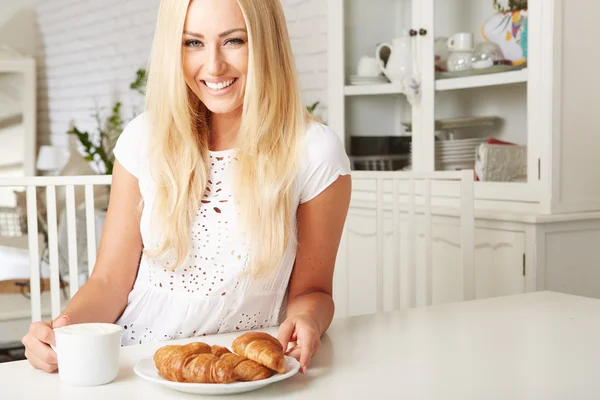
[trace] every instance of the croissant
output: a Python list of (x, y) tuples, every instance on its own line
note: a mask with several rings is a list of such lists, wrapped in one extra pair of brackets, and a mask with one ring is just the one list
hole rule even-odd
[(225, 347), (220, 346), (216, 345), (212, 345), (211, 347), (211, 351), (210, 352), (214, 355), (218, 357), (220, 357), (224, 354), (229, 353), (231, 353), (230, 350)]
[(162, 377), (168, 380), (177, 382), (198, 383), (230, 383), (235, 381), (234, 374), (234, 367), (229, 363), (221, 360), (216, 356), (211, 353), (211, 347), (204, 343), (198, 342), (194, 342), (183, 346), (171, 345), (164, 346), (155, 352), (154, 359), (156, 367)]
[(238, 381), (255, 381), (269, 378), (273, 373), (273, 371), (266, 367), (258, 363), (247, 358), (231, 352), (227, 348), (215, 345), (214, 344), (211, 348), (212, 353), (224, 361), (230, 364), (234, 369), (235, 379)]
[(179, 354), (173, 350), (185, 348), (185, 350), (193, 350), (198, 353), (211, 353), (211, 347), (205, 343), (199, 342), (193, 342), (184, 346), (178, 345), (167, 345), (162, 347), (154, 353), (154, 361), (156, 366), (167, 364), (171, 363), (170, 359)]
[(232, 348), (234, 352), (280, 373), (285, 373), (283, 348), (280, 342), (272, 336), (263, 332), (248, 332), (237, 337), (232, 344)]

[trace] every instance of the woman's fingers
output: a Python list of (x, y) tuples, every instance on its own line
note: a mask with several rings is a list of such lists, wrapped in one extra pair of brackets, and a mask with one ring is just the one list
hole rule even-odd
[(55, 344), (54, 332), (51, 327), (51, 322), (38, 322), (30, 325), (29, 331), (22, 341), (22, 342), (26, 349), (25, 356), (33, 367), (48, 372), (52, 372), (56, 371), (58, 367), (57, 362), (57, 357), (55, 352), (48, 344)]
[(288, 350), (288, 345), (292, 340), (292, 336), (295, 335), (295, 324), (289, 320), (285, 320), (281, 325), (278, 332), (278, 339), (282, 345), (284, 353)]
[(294, 358), (299, 361), (300, 360), (301, 350), (301, 349), (298, 345), (294, 346), (288, 351), (287, 355)]
[(305, 337), (301, 334), (299, 339), (295, 346), (294, 346), (288, 351), (287, 355), (296, 358), (300, 362), (301, 368), (301, 372), (305, 373), (310, 362), (313, 356), (320, 347), (320, 340), (318, 336), (312, 337)]
[(35, 354), (28, 349), (25, 352), (25, 356), (33, 367), (40, 370), (50, 373), (54, 372), (58, 369), (58, 365), (54, 363), (50, 363), (46, 362), (41, 359)]

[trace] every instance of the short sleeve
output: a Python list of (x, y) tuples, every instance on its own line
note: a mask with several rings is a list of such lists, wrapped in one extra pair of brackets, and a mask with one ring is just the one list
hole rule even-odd
[(146, 117), (143, 113), (128, 123), (119, 137), (113, 150), (115, 157), (122, 166), (130, 173), (134, 176), (139, 179), (140, 161), (142, 158), (142, 148), (144, 148), (145, 138), (147, 132)]
[(341, 140), (334, 131), (325, 125), (314, 122), (308, 128), (305, 139), (303, 160), (300, 169), (299, 177), (300, 193), (300, 203), (308, 202), (317, 196), (333, 183), (341, 175), (347, 175), (351, 173), (350, 162)]

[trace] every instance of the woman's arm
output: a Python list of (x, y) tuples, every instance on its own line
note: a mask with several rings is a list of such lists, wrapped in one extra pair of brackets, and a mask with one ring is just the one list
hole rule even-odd
[(28, 332), (22, 340), (26, 350), (24, 355), (35, 368), (50, 372), (57, 371), (57, 361), (56, 354), (49, 346), (55, 344), (53, 328), (75, 323), (92, 322), (115, 322), (126, 307), (128, 295), (133, 286), (137, 272), (142, 247), (142, 243), (138, 219), (138, 207), (140, 195), (137, 179), (120, 166), (117, 162), (113, 171), (112, 185), (109, 208), (102, 234), (97, 260), (92, 275), (71, 300), (62, 314), (53, 321), (38, 322), (31, 324)]
[(296, 341), (296, 346), (290, 350), (290, 355), (298, 356), (304, 372), (310, 358), (320, 345), (320, 337), (328, 328), (334, 315), (334, 305), (332, 297), (333, 275), (336, 257), (343, 228), (348, 211), (351, 193), (351, 176), (345, 175), (340, 177), (324, 191), (313, 199), (301, 205), (298, 209), (298, 247), (295, 265), (290, 280), (288, 292), (287, 318), (280, 328), (279, 337), (285, 349), (290, 341)]
[(137, 272), (142, 249), (142, 242), (138, 215), (139, 204), (141, 197), (137, 179), (116, 162), (113, 172), (110, 201), (108, 210), (102, 234), (96, 263), (90, 278), (79, 290), (68, 304), (62, 315), (66, 315), (71, 323), (96, 322), (115, 322), (126, 307), (128, 295), (133, 286)]

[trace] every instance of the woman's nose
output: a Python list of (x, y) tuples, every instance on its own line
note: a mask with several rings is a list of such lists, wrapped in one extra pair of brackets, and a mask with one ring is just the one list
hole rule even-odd
[(209, 50), (209, 54), (207, 62), (207, 69), (210, 74), (216, 76), (220, 75), (224, 71), (225, 67), (225, 62), (222, 56), (221, 52), (219, 48), (213, 48)]

